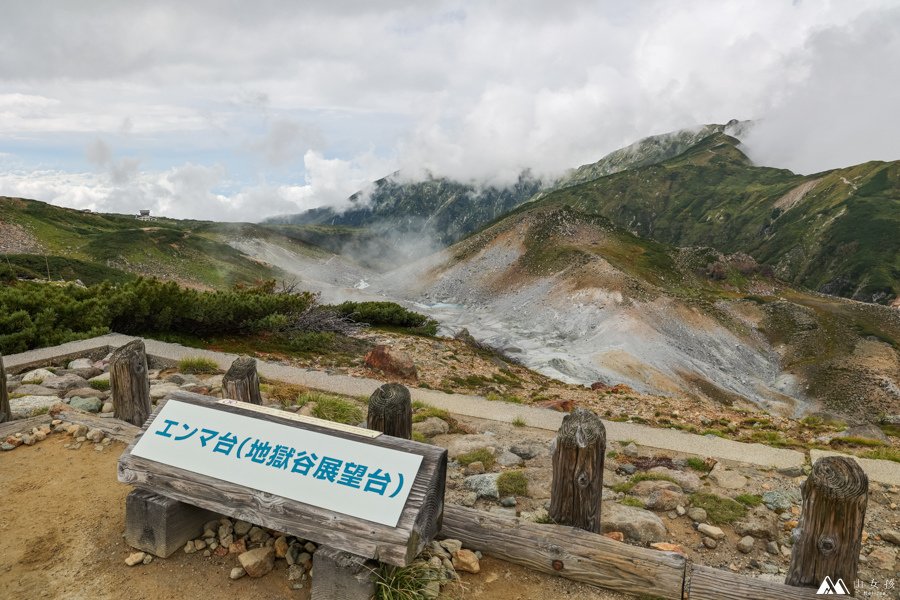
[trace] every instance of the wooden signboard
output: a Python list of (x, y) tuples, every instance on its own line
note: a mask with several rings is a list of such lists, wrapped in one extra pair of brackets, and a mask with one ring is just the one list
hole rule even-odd
[(445, 449), (272, 409), (178, 391), (156, 408), (139, 436), (124, 452), (118, 463), (118, 480), (160, 495), (306, 539), (363, 557), (399, 566), (408, 565), (441, 528), (447, 457)]

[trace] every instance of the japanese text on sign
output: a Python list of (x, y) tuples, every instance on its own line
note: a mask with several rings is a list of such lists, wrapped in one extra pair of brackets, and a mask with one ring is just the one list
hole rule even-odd
[(161, 410), (133, 450), (133, 455), (349, 515), (395, 527), (422, 460), (421, 456), (259, 419), (187, 403), (171, 400)]

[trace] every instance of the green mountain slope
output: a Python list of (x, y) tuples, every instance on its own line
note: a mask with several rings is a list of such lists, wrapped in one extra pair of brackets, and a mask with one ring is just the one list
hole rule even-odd
[(237, 284), (282, 277), (283, 273), (267, 265), (251, 259), (230, 246), (227, 242), (241, 236), (260, 238), (277, 237), (279, 242), (299, 251), (314, 252), (311, 248), (259, 226), (246, 224), (225, 224), (167, 219), (143, 222), (129, 216), (91, 213), (57, 207), (41, 202), (0, 196), (0, 225), (2, 261), (18, 275), (46, 277), (49, 269), (51, 279), (81, 279), (86, 285), (104, 280), (122, 281), (135, 275), (154, 276), (198, 287), (225, 288)]
[(723, 133), (714, 133), (679, 155), (657, 164), (628, 170), (549, 193), (538, 202), (547, 205), (569, 205), (588, 214), (600, 215), (638, 235), (681, 246), (711, 246), (726, 253), (745, 252), (774, 268), (777, 275), (797, 285), (866, 302), (892, 303), (900, 291), (900, 162), (872, 162), (802, 177), (785, 170), (754, 166), (738, 148), (739, 141)]

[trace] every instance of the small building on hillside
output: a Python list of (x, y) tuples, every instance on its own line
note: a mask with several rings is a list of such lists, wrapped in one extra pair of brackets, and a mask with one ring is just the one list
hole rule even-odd
[(155, 221), (157, 218), (150, 216), (150, 209), (140, 210), (138, 215), (135, 217), (139, 220), (144, 221)]

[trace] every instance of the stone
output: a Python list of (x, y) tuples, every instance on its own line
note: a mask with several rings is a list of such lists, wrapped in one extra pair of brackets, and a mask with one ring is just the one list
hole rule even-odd
[(304, 549), (307, 553), (312, 554), (316, 551), (317, 548), (315, 544), (311, 542), (307, 541), (304, 545)]
[(698, 475), (692, 472), (679, 471), (674, 469), (670, 469), (666, 467), (658, 466), (650, 469), (649, 473), (655, 473), (667, 476), (674, 480), (685, 492), (692, 493), (700, 489), (702, 484)]
[(147, 555), (145, 552), (136, 552), (129, 555), (125, 560), (125, 564), (128, 566), (135, 566), (142, 563)]
[(710, 537), (717, 540), (721, 540), (725, 538), (725, 534), (722, 529), (718, 527), (710, 525), (705, 523), (701, 523), (698, 527), (698, 531), (705, 536)]
[(776, 524), (760, 518), (752, 518), (739, 521), (734, 524), (735, 532), (741, 536), (750, 536), (757, 539), (776, 540), (778, 533)]
[(207, 543), (202, 539), (196, 539), (198, 540), (194, 540), (194, 544), (195, 550), (199, 551), (202, 550), (206, 549), (207, 545)]
[(476, 574), (480, 572), (480, 565), (478, 557), (472, 551), (465, 549), (460, 549), (452, 554), (452, 564), (455, 570)]
[(686, 556), (686, 552), (684, 548), (680, 545), (663, 542), (658, 542), (650, 544), (651, 548), (661, 551), (670, 552), (674, 552)]
[(150, 396), (151, 400), (160, 400), (172, 393), (180, 390), (179, 386), (172, 384), (164, 383), (166, 384), (151, 385), (150, 392)]
[(377, 345), (365, 355), (364, 362), (367, 367), (384, 372), (384, 373), (404, 378), (413, 379), (417, 378), (417, 369), (410, 356), (402, 352), (394, 350), (386, 345), (381, 344)]
[(746, 554), (750, 553), (753, 549), (755, 544), (755, 539), (749, 535), (741, 538), (737, 544), (737, 549), (742, 553)]
[(630, 443), (624, 447), (622, 451), (625, 456), (632, 457), (636, 457), (640, 454), (637, 447), (634, 443)]
[[(241, 554), (247, 551), (247, 545), (246, 538), (242, 538), (235, 540), (233, 539), (233, 535), (229, 534), (226, 539), (221, 540), (222, 546), (228, 548), (228, 554)], [(233, 540), (226, 544), (229, 540)]]
[(573, 399), (556, 399), (539, 402), (537, 405), (539, 407), (565, 413), (571, 412), (575, 406), (575, 403)]
[(246, 575), (246, 571), (241, 567), (235, 567), (231, 569), (229, 577), (230, 579), (235, 580), (242, 578)]
[(547, 447), (539, 443), (526, 443), (517, 443), (510, 446), (509, 451), (525, 460), (529, 460), (543, 454), (547, 453)]
[(676, 506), (676, 512), (678, 516), (683, 516), (685, 515), (687, 511), (686, 511), (685, 507), (680, 504)]
[(637, 472), (637, 467), (630, 463), (624, 463), (618, 467), (617, 471), (627, 475), (632, 475)]
[(69, 370), (88, 369), (94, 368), (94, 362), (87, 358), (79, 358), (69, 362), (67, 367)]
[(305, 573), (305, 569), (302, 565), (294, 564), (289, 567), (288, 572), (288, 581), (297, 581), (303, 578)]
[(461, 541), (453, 539), (446, 539), (439, 542), (440, 546), (445, 549), (449, 556), (452, 556), (456, 552), (462, 549), (463, 545)]
[(484, 434), (471, 434), (461, 436), (451, 441), (448, 445), (448, 457), (452, 459), (477, 449), (486, 448), (493, 452), (497, 442), (494, 437)]
[(101, 399), (94, 397), (85, 398), (81, 397), (72, 397), (69, 403), (71, 407), (85, 412), (96, 413), (100, 412), (103, 405)]
[(89, 378), (88, 381), (90, 383), (99, 382), (97, 383), (107, 382), (107, 384), (110, 380), (110, 373), (106, 372), (101, 374), (94, 377)]
[(150, 553), (146, 554), (143, 560), (143, 564), (146, 565), (150, 564), (153, 560), (154, 557), (150, 554), (148, 554)]
[(95, 443), (99, 443), (105, 436), (104, 431), (94, 428), (96, 429), (91, 429), (87, 432), (85, 436), (87, 440)]
[(881, 533), (882, 539), (892, 544), (896, 545), (900, 545), (900, 531), (894, 530), (886, 530)]
[(18, 386), (15, 390), (15, 396), (26, 396), (30, 395), (37, 396), (49, 396), (58, 397), (58, 390), (49, 388), (36, 384), (27, 384)]
[(49, 388), (68, 391), (68, 390), (77, 388), (90, 387), (86, 379), (74, 374), (66, 374), (68, 375), (54, 376), (44, 379), (41, 385)]
[(624, 542), (624, 533), (619, 531), (612, 531), (601, 534), (606, 537), (615, 541)]
[(56, 396), (24, 396), (23, 397), (11, 398), (9, 400), (11, 412), (13, 419), (20, 419), (34, 416), (48, 412), (50, 408), (60, 401)]
[(285, 558), (287, 554), (289, 547), (286, 536), (280, 536), (276, 538), (273, 547), (275, 554), (276, 558)]
[(712, 538), (707, 537), (703, 537), (702, 542), (705, 547), (711, 549), (715, 549), (718, 545), (718, 541)]
[(484, 473), (485, 469), (484, 464), (480, 461), (474, 461), (469, 464), (465, 466), (463, 471), (465, 475), (475, 475)]
[(233, 529), (234, 533), (238, 536), (242, 536), (247, 535), (252, 527), (252, 524), (246, 521), (240, 520), (236, 520), (233, 525)]
[(658, 489), (649, 494), (644, 502), (646, 508), (658, 511), (669, 511), (674, 510), (681, 503), (685, 501), (684, 495), (679, 492), (669, 489)]
[(717, 486), (727, 489), (742, 489), (747, 483), (747, 478), (736, 471), (724, 468), (721, 464), (717, 464), (709, 473), (708, 478)]
[(523, 459), (514, 453), (507, 451), (503, 451), (496, 459), (497, 463), (504, 467), (516, 467), (521, 465), (524, 463)]
[(803, 471), (802, 466), (791, 466), (778, 469), (777, 472), (782, 475), (789, 477), (800, 477), (804, 475)]
[(633, 495), (640, 497), (646, 497), (655, 492), (661, 490), (668, 490), (680, 493), (682, 489), (677, 484), (667, 481), (661, 481), (649, 480), (647, 481), (640, 481), (631, 488), (630, 493)]
[(836, 438), (849, 437), (853, 437), (882, 442), (886, 444), (890, 444), (890, 438), (876, 425), (870, 423), (849, 428), (835, 435)]
[(261, 577), (271, 572), (274, 567), (275, 555), (273, 548), (269, 547), (261, 547), (243, 553), (238, 556), (238, 560), (249, 577), (256, 578)]
[(94, 388), (86, 387), (88, 388), (77, 388), (70, 390), (65, 394), (65, 398), (72, 398), (76, 397), (87, 398), (96, 398), (105, 399), (109, 396), (109, 392), (94, 389)]
[(886, 547), (878, 547), (868, 554), (869, 563), (876, 569), (886, 571), (893, 573), (895, 571), (897, 554), (897, 549)]
[(476, 494), (478, 498), (488, 498), (499, 499), (499, 493), (497, 485), (497, 479), (500, 474), (494, 473), (488, 473), (469, 476), (465, 480), (465, 487)]
[(467, 507), (474, 507), (478, 499), (478, 495), (474, 492), (469, 492), (463, 496), (460, 500), (461, 505)]
[(112, 402), (105, 402), (101, 408), (101, 412), (104, 413), (113, 413), (114, 409), (114, 406)]
[(27, 373), (22, 377), (21, 382), (23, 384), (30, 384), (34, 383), (39, 384), (44, 380), (56, 376), (53, 372), (46, 369), (37, 369)]
[(771, 511), (782, 512), (790, 509), (792, 504), (792, 499), (784, 492), (776, 490), (763, 492), (762, 499), (763, 502)]
[(515, 507), (517, 503), (515, 496), (508, 496), (501, 499), (500, 502), (501, 506), (506, 507)]
[(428, 417), (422, 421), (413, 423), (412, 428), (413, 432), (417, 432), (426, 437), (433, 437), (437, 435), (447, 434), (449, 431), (449, 424), (445, 421), (437, 417)]
[(269, 536), (264, 529), (255, 526), (253, 526), (248, 534), (249, 542), (256, 544), (260, 544), (265, 543)]
[(441, 590), (440, 586), (440, 582), (436, 580), (429, 580), (424, 587), (420, 592), (422, 596), (425, 600), (434, 600), (438, 598)]
[(189, 554), (195, 553), (197, 550), (194, 545), (194, 541), (190, 539), (186, 544), (184, 548), (184, 553)]
[(778, 543), (774, 541), (769, 541), (766, 545), (766, 551), (771, 554), (778, 555), (780, 551)]
[(658, 516), (647, 510), (639, 508), (617, 504), (613, 502), (603, 502), (601, 509), (602, 532), (608, 532), (615, 531), (622, 532), (628, 539), (642, 543), (648, 543), (664, 541), (668, 534), (665, 524)]

